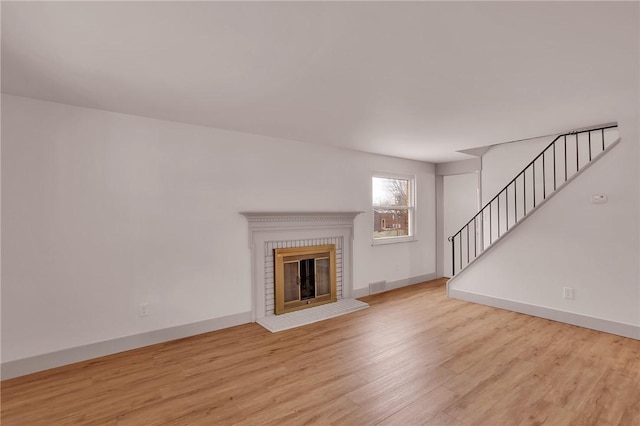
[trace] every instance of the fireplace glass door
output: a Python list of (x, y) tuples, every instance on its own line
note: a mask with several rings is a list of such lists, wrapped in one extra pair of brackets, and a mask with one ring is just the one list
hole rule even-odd
[(335, 245), (305, 247), (290, 249), (275, 249), (275, 272), (276, 314), (292, 311), (324, 303), (337, 301), (336, 292)]

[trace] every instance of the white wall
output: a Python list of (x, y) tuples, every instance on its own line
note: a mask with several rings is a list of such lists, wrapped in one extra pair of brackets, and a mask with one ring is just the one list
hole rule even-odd
[[(237, 212), (255, 210), (362, 210), (366, 213), (356, 217), (354, 249), (354, 287), (358, 289), (378, 280), (399, 280), (435, 272), (435, 202), (434, 165), (424, 163), (182, 124), (2, 95), (2, 358), (5, 362), (115, 338), (250, 311), (250, 265), (246, 219)], [(373, 171), (410, 174), (417, 176), (417, 242), (371, 246), (371, 175)], [(138, 318), (138, 304), (148, 301), (151, 316)]]
[[(441, 277), (451, 277), (451, 244), (448, 240), (451, 232), (456, 232), (477, 210), (478, 206), (474, 204), (478, 202), (479, 179), (481, 168), (481, 160), (477, 157), (466, 160), (436, 164), (436, 269), (436, 276)], [(467, 184), (457, 185), (455, 178), (447, 185), (446, 194), (444, 182), (447, 177), (462, 174), (471, 174), (475, 177), (474, 182), (467, 182)], [(448, 206), (445, 214), (445, 202)], [(458, 227), (454, 231), (450, 229)]]
[(473, 217), (478, 211), (478, 172), (444, 176), (443, 181), (443, 200), (444, 204), (443, 208), (444, 226), (444, 276), (452, 277), (452, 262), (451, 243), (447, 239), (453, 235)]
[(555, 138), (553, 137), (542, 137), (528, 140), (497, 145), (492, 146), (482, 157), (482, 182), (481, 189), (482, 205), (486, 204), (534, 158)]
[[(640, 175), (638, 166), (640, 133), (638, 115), (633, 115), (620, 120), (620, 144), (560, 192), (479, 260), (451, 282), (452, 289), (559, 310), (635, 326), (640, 325), (640, 273), (639, 269), (640, 247)], [(600, 205), (590, 204), (589, 199), (592, 194), (607, 194), (610, 202)], [(563, 286), (574, 287), (576, 300), (563, 300), (562, 291)]]
[[(619, 138), (618, 129), (612, 128), (603, 132), (583, 133), (577, 136), (579, 138), (578, 149), (576, 147), (576, 134), (558, 138), (554, 146), (545, 151), (544, 156), (539, 157), (531, 167), (511, 185), (508, 190), (499, 197), (501, 221), (498, 221), (498, 203), (496, 199), (489, 215), (489, 208), (483, 213), (484, 231), (483, 243), (486, 247), (504, 233), (518, 220), (522, 218), (554, 191), (554, 187), (560, 187), (565, 181), (565, 175), (568, 180), (580, 169), (590, 161), (588, 147), (590, 142), (592, 157), (596, 156), (602, 152), (602, 136), (607, 147)], [(490, 201), (556, 138), (552, 136), (492, 146), (482, 157), (482, 200), (484, 205)], [(491, 217), (492, 227), (487, 226)], [(556, 165), (554, 174), (554, 156)], [(565, 154), (565, 138), (566, 140), (566, 157)], [(535, 180), (533, 172), (535, 168)], [(508, 223), (504, 218), (508, 217)]]
[[(482, 156), (482, 203), (486, 204), (501, 190), (556, 138), (554, 135), (491, 146)], [(591, 137), (586, 133), (579, 134), (579, 146), (576, 152), (576, 148), (575, 135), (567, 135), (567, 177), (570, 178), (576, 171), (576, 153), (579, 157), (579, 165), (581, 169), (589, 160), (587, 147), (591, 144), (592, 148), (591, 152), (594, 157), (602, 151), (602, 137), (607, 147), (619, 137), (619, 132), (617, 128), (609, 128), (603, 132), (591, 132)], [(561, 136), (556, 142), (555, 146), (557, 161), (557, 185), (564, 181), (564, 140)], [(551, 189), (551, 183), (553, 182), (552, 147), (546, 153), (546, 166), (547, 194)], [(542, 197), (542, 162), (540, 158), (536, 163), (536, 185), (538, 192), (536, 200)], [(531, 175), (527, 175), (527, 179), (531, 179)]]

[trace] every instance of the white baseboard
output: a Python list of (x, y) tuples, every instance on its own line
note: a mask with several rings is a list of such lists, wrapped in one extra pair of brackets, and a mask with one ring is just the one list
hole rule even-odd
[(354, 289), (353, 288), (351, 294), (353, 298), (359, 298), (367, 296), (370, 294), (368, 286), (364, 288)]
[(143, 333), (90, 344), (35, 356), (1, 363), (0, 378), (4, 380), (57, 367), (129, 350), (209, 332), (251, 322), (251, 311), (227, 316)]
[(395, 289), (428, 281), (438, 278), (436, 273), (430, 273), (426, 274), (407, 278), (391, 282), (387, 282), (382, 290), (378, 292), (371, 292), (369, 286), (365, 287), (366, 288), (353, 289), (351, 293), (353, 298), (365, 297), (366, 296)]
[(447, 283), (447, 294), (449, 297), (490, 306), (565, 323), (604, 332), (634, 339), (640, 340), (640, 326), (617, 322), (613, 321), (560, 310), (511, 300), (498, 298), (455, 289), (449, 287), (449, 283)]

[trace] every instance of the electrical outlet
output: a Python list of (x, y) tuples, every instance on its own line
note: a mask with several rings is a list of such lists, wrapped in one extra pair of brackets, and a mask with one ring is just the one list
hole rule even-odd
[(150, 312), (149, 311), (149, 307), (148, 303), (144, 302), (146, 303), (141, 303), (139, 306), (139, 315), (140, 317), (144, 317), (149, 316)]
[(563, 290), (563, 297), (566, 299), (573, 300), (574, 298), (574, 289), (570, 287), (564, 287)]

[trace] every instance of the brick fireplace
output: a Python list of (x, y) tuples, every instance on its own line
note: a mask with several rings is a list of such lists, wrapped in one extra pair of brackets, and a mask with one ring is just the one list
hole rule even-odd
[(354, 219), (360, 212), (240, 212), (247, 218), (249, 229), (249, 246), (251, 254), (252, 282), (252, 311), (254, 320), (275, 314), (276, 301), (275, 292), (275, 249), (282, 249), (329, 245), (335, 245), (336, 299), (351, 297), (352, 284), (352, 248)]

